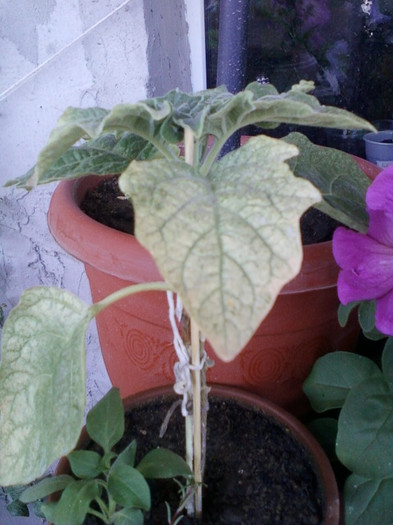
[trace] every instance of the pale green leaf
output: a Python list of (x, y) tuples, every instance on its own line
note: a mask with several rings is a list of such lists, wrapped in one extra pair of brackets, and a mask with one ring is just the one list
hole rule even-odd
[(30, 181), (31, 186), (37, 184), (42, 174), (67, 150), (80, 139), (98, 136), (102, 120), (109, 111), (101, 108), (92, 108), (84, 109), (69, 107), (61, 116), (58, 120), (57, 127), (53, 129), (49, 137), (47, 144), (40, 153), (38, 157), (36, 167)]
[(186, 309), (212, 344), (220, 358), (228, 362), (240, 352), (271, 308), (281, 288), (299, 272), (302, 258), (299, 218), (306, 209), (320, 199), (318, 191), (307, 181), (294, 177), (284, 161), (298, 152), (295, 147), (271, 138), (261, 136), (253, 139), (240, 149), (226, 156), (213, 167), (208, 179), (200, 176), (199, 172), (181, 161), (170, 161), (133, 162), (119, 180), (123, 192), (132, 199), (136, 215), (136, 236), (154, 257), (162, 274), (170, 285), (181, 297)]
[(321, 105), (317, 99), (307, 92), (314, 86), (308, 82), (302, 82), (294, 86), (288, 92), (280, 93), (260, 89), (253, 83), (241, 92), (226, 98), (222, 97), (222, 103), (212, 108), (207, 121), (206, 130), (216, 136), (230, 134), (242, 127), (253, 124), (266, 128), (274, 124), (283, 123), (346, 129), (363, 129), (374, 130), (373, 126), (365, 120), (345, 110), (329, 106)]
[[(102, 175), (117, 174), (124, 170), (132, 159), (144, 160), (153, 156), (156, 151), (154, 147), (144, 139), (130, 133), (125, 133), (118, 139), (114, 134), (106, 134), (92, 140), (85, 142), (79, 146), (70, 148), (45, 171), (44, 170), (40, 176), (38, 183), (43, 184), (66, 179), (76, 178), (90, 174)], [(34, 171), (34, 167), (26, 175), (14, 180), (8, 182), (7, 185), (16, 185), (24, 188), (28, 187), (28, 182)]]
[(391, 525), (393, 522), (393, 507), (392, 503), (393, 483), (393, 478), (391, 477), (384, 479), (369, 479), (353, 474), (347, 478), (344, 489), (345, 513), (345, 525)]
[(381, 371), (375, 363), (367, 358), (357, 354), (346, 352), (337, 351), (324, 355), (316, 361), (311, 372), (303, 384), (303, 390), (308, 397), (312, 406), (315, 411), (319, 412), (342, 407), (351, 389), (363, 381), (376, 377), (382, 378)]
[(366, 211), (365, 198), (366, 192), (371, 182), (353, 158), (344, 152), (330, 148), (322, 147), (314, 144), (306, 137), (299, 133), (292, 133), (283, 138), (288, 142), (297, 146), (300, 152), (299, 156), (291, 159), (290, 165), (295, 174), (308, 180), (316, 186), (321, 192), (323, 199), (316, 207), (349, 227), (362, 232), (368, 231), (368, 215)]
[(3, 333), (2, 360), (0, 370), (0, 485), (25, 484), (42, 475), (54, 461), (71, 450), (76, 444), (83, 422), (85, 399), (85, 334), (90, 318), (88, 307), (76, 297), (62, 289), (38, 287), (25, 291), (18, 306), (11, 312), (4, 326)]
[(341, 462), (354, 473), (369, 478), (381, 478), (393, 475), (393, 389), (382, 377), (373, 377), (362, 382), (351, 390), (339, 415), (336, 453)]

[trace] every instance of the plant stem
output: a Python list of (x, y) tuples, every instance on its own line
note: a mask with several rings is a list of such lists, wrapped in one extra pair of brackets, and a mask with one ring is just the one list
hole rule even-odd
[(93, 318), (104, 309), (112, 304), (117, 301), (127, 297), (136, 293), (151, 291), (166, 291), (171, 290), (170, 285), (165, 282), (162, 281), (158, 282), (154, 282), (137, 284), (128, 286), (121, 289), (111, 294), (100, 301), (94, 304), (90, 307), (90, 311)]
[[(200, 345), (199, 328), (195, 322), (191, 319), (191, 362), (192, 366), (191, 375), (193, 391), (193, 412), (192, 416), (193, 422), (192, 428), (193, 432), (193, 472), (196, 485), (195, 499), (195, 514), (197, 518), (201, 518), (202, 514), (202, 436), (201, 413), (201, 377), (200, 354)], [(186, 127), (184, 135), (185, 153), (185, 162), (194, 166), (194, 155), (195, 151), (194, 136), (191, 128)], [(186, 439), (190, 437), (188, 425), (186, 423)]]
[(200, 344), (199, 329), (195, 322), (191, 319), (191, 332), (192, 354), (192, 362), (193, 368), (191, 373), (193, 389), (193, 432), (194, 454), (193, 469), (196, 486), (195, 497), (195, 514), (197, 518), (201, 518), (202, 514), (202, 435), (201, 412), (201, 381)]

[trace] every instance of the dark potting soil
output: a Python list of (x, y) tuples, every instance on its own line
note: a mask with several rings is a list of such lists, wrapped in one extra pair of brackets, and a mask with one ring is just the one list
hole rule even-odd
[[(208, 417), (207, 457), (204, 481), (203, 504), (203, 517), (202, 522), (184, 515), (181, 525), (229, 525), (233, 524), (250, 525), (311, 525), (323, 523), (323, 500), (321, 488), (307, 453), (285, 428), (260, 411), (242, 405), (232, 400), (224, 400), (211, 396)], [(126, 415), (126, 432), (118, 447), (119, 452), (133, 439), (137, 440), (137, 462), (150, 450), (156, 446), (165, 447), (184, 456), (184, 422), (180, 409), (176, 409), (170, 420), (168, 428), (163, 438), (159, 439), (159, 429), (169, 408), (178, 397), (157, 397), (154, 402), (144, 403)], [(152, 493), (152, 511), (146, 515), (145, 525), (163, 525), (167, 523), (165, 501), (170, 504), (173, 516), (179, 502), (178, 485), (172, 480), (149, 481)], [(89, 517), (87, 525), (99, 523)]]
[[(132, 204), (126, 199), (120, 190), (117, 183), (118, 177), (116, 176), (102, 180), (95, 189), (88, 191), (81, 205), (81, 209), (90, 217), (108, 226), (121, 231), (132, 234), (134, 233), (134, 215)], [(302, 241), (304, 245), (331, 240), (333, 232), (339, 223), (322, 212), (314, 208), (310, 208), (303, 216), (301, 220), (301, 225)]]

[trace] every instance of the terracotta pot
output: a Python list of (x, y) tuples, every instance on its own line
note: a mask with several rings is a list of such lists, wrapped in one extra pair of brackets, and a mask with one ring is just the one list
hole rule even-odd
[[(308, 454), (322, 491), (324, 504), (324, 525), (338, 525), (340, 521), (340, 500), (336, 480), (330, 463), (325, 453), (317, 441), (300, 421), (292, 415), (277, 405), (252, 393), (236, 388), (216, 385), (212, 388), (211, 395), (219, 399), (234, 400), (242, 406), (258, 410), (269, 416), (277, 422), (298, 441)], [(137, 393), (124, 399), (123, 403), (126, 411), (132, 411), (133, 407), (143, 404), (147, 404), (151, 401), (175, 395), (171, 387), (160, 387), (151, 390)], [(69, 464), (67, 458), (61, 458), (56, 470), (57, 475), (69, 472)], [(90, 439), (84, 427), (78, 443), (77, 448), (84, 448), (89, 443)], [(157, 421), (157, 429), (158, 431), (161, 421)], [(247, 428), (244, 439), (248, 439)]]
[[(210, 348), (209, 353), (216, 365), (208, 371), (208, 382), (238, 386), (261, 395), (297, 414), (304, 412), (309, 405), (302, 391), (302, 384), (317, 358), (336, 349), (353, 350), (359, 331), (357, 323), (354, 319), (344, 328), (340, 328), (337, 321), (338, 300), (336, 290), (338, 270), (332, 254), (331, 241), (304, 247), (304, 261), (299, 275), (284, 287), (271, 311), (240, 355), (230, 363), (223, 363)], [(88, 189), (94, 187), (100, 179), (92, 175), (81, 180), (60, 182), (53, 195), (48, 216), (50, 229), (57, 242), (68, 252), (84, 262), (94, 301), (98, 301), (116, 290), (132, 283), (163, 280), (151, 256), (132, 235), (114, 230), (91, 219), (80, 210), (79, 205)], [(173, 384), (173, 365), (176, 359), (172, 344), (172, 334), (168, 319), (166, 295), (161, 292), (146, 292), (118, 302), (97, 315), (97, 325), (104, 362), (113, 385), (119, 387), (123, 396), (163, 385)], [(375, 165), (367, 165), (367, 169), (379, 170)]]

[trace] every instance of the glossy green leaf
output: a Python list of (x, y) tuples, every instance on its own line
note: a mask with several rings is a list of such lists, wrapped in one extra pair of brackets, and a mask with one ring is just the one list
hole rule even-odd
[(344, 489), (345, 513), (345, 525), (391, 525), (393, 522), (393, 507), (392, 503), (393, 485), (393, 478), (379, 479), (369, 479), (353, 474), (346, 481)]
[(47, 517), (57, 525), (82, 525), (85, 519), (89, 508), (92, 501), (100, 495), (100, 489), (96, 480), (78, 480), (69, 484), (62, 493), (60, 499), (55, 505), (50, 507), (50, 518), (47, 512), (47, 507), (43, 505), (42, 510)]
[(103, 448), (106, 453), (110, 451), (115, 444), (120, 440), (124, 432), (124, 410), (119, 390), (116, 388), (111, 388), (107, 394), (91, 409), (86, 418), (86, 429), (91, 438)]
[(77, 442), (83, 422), (85, 399), (85, 334), (90, 318), (88, 307), (78, 298), (61, 289), (38, 287), (25, 291), (18, 306), (10, 313), (3, 330), (2, 360), (0, 370), (0, 485), (26, 484), (41, 476), (54, 461), (72, 450)]
[(68, 484), (72, 483), (75, 480), (72, 476), (64, 474), (45, 478), (25, 489), (20, 496), (20, 500), (25, 503), (33, 502), (37, 500), (42, 499), (55, 492), (64, 490)]
[(190, 468), (183, 458), (170, 450), (162, 448), (157, 448), (147, 453), (142, 459), (136, 468), (144, 477), (149, 478), (164, 479), (179, 476), (188, 477), (192, 475)]
[(70, 463), (72, 472), (79, 478), (84, 479), (89, 479), (97, 477), (102, 471), (102, 460), (101, 455), (93, 451), (87, 450), (76, 450), (69, 453), (67, 457)]
[(330, 409), (342, 407), (350, 391), (361, 382), (374, 377), (381, 378), (381, 373), (377, 365), (369, 359), (359, 355), (347, 352), (339, 352), (328, 353), (317, 360), (311, 372), (303, 384), (303, 390), (309, 399), (314, 410), (318, 412), (322, 412)]
[(133, 467), (134, 467), (135, 463), (135, 457), (137, 448), (137, 444), (136, 440), (133, 440), (118, 456), (114, 464), (121, 463), (129, 465)]
[(386, 382), (381, 375), (380, 377), (372, 377), (355, 386), (349, 393), (339, 416), (339, 420), (336, 450), (338, 459), (354, 473), (369, 478), (378, 478), (393, 476), (393, 392), (392, 385)]
[(118, 511), (114, 516), (114, 522), (113, 520), (114, 525), (143, 525), (144, 521), (144, 518), (142, 510), (130, 508), (125, 508)]
[(127, 507), (132, 507), (146, 510), (150, 509), (151, 502), (150, 489), (143, 475), (136, 469), (128, 465), (120, 463), (115, 465), (111, 470), (108, 477), (108, 488), (111, 495), (118, 504)]
[(299, 148), (300, 154), (290, 161), (290, 165), (295, 174), (310, 181), (319, 189), (324, 200), (315, 206), (348, 227), (363, 232), (367, 231), (368, 223), (368, 215), (365, 208), (365, 198), (366, 192), (371, 182), (353, 158), (341, 151), (315, 145), (306, 136), (296, 132), (284, 137), (285, 141), (295, 145)]
[(119, 180), (123, 192), (132, 199), (136, 216), (136, 236), (153, 256), (164, 278), (180, 296), (186, 309), (208, 339), (221, 359), (228, 362), (240, 352), (271, 308), (281, 288), (299, 272), (302, 258), (299, 218), (305, 210), (321, 197), (309, 182), (293, 176), (284, 160), (297, 153), (295, 148), (280, 141), (261, 136), (250, 140), (245, 146), (225, 156), (212, 170), (208, 179), (201, 177), (197, 170), (181, 161), (156, 160), (147, 163), (134, 161)]

